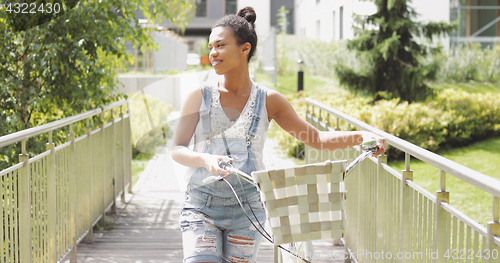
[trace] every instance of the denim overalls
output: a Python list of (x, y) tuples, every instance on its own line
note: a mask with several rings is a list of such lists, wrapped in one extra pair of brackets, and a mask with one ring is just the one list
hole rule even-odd
[[(219, 181), (206, 185), (201, 181), (211, 175), (206, 168), (202, 167), (195, 170), (190, 179), (181, 213), (180, 222), (182, 233), (184, 252), (184, 262), (255, 262), (259, 246), (262, 236), (248, 220), (229, 186), (223, 181)], [(225, 155), (229, 152), (233, 160), (232, 166), (248, 174), (255, 170), (255, 166), (251, 150), (252, 140), (255, 136), (260, 119), (260, 113), (265, 101), (266, 92), (255, 84), (252, 88), (257, 90), (250, 127), (242, 138), (225, 138), (214, 138), (211, 116), (212, 110), (212, 93), (210, 87), (204, 87), (203, 92), (203, 99), (200, 111), (200, 116), (205, 142), (204, 152), (219, 155)], [(259, 226), (248, 207), (249, 205), (263, 226), (266, 217), (259, 193), (253, 185), (232, 174), (226, 178), (235, 190), (255, 225)], [(249, 100), (253, 99), (250, 95)]]

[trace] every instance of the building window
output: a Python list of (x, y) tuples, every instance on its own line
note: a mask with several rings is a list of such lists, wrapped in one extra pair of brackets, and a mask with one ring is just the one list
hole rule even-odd
[(339, 39), (342, 40), (343, 38), (343, 6), (341, 6), (339, 12)]
[(237, 10), (237, 1), (235, 0), (226, 0), (225, 7), (226, 14), (236, 14)]
[(316, 22), (316, 37), (319, 38), (320, 38), (321, 34), (321, 22), (322, 21), (318, 20)]
[(207, 0), (196, 0), (196, 17), (207, 17)]
[(336, 35), (335, 37), (336, 21), (336, 16), (335, 11), (333, 11), (332, 16), (332, 39), (335, 39)]

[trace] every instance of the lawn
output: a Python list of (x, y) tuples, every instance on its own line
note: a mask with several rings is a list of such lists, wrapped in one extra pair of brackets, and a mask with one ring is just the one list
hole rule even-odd
[(132, 182), (132, 186), (134, 186), (137, 181), (146, 167), (149, 161), (153, 156), (154, 155), (151, 155), (140, 153), (132, 160), (132, 165), (131, 163), (132, 171), (132, 179), (131, 177)]
[(485, 93), (489, 92), (494, 93), (500, 93), (500, 85), (492, 83), (480, 83), (476, 82), (462, 83), (439, 83), (435, 82), (433, 83), (428, 83), (428, 86), (433, 89), (437, 90), (441, 90), (451, 88), (464, 91), (471, 93)]
[[(348, 92), (341, 88), (338, 88), (338, 84), (336, 80), (317, 76), (313, 76), (305, 74), (304, 77), (304, 89), (310, 94), (315, 94), (330, 95), (334, 94), (338, 92)], [(256, 76), (256, 82), (259, 84), (276, 90), (283, 94), (292, 94), (297, 92), (298, 83), (296, 74), (281, 76), (277, 76), (277, 83), (276, 87), (269, 77), (264, 73), (258, 73)]]
[[(492, 221), (492, 195), (481, 190), (450, 175), (446, 176), (446, 190), (450, 192), (450, 204), (458, 209), (477, 222), (483, 225), (488, 221)], [(500, 138), (493, 138), (473, 144), (467, 147), (459, 148), (440, 153), (441, 156), (497, 179), (500, 179)], [(440, 187), (440, 172), (437, 168), (416, 159), (412, 159), (410, 169), (414, 171), (414, 181), (425, 189), (434, 194)], [(389, 162), (389, 165), (399, 171), (404, 170), (404, 160), (397, 162)]]

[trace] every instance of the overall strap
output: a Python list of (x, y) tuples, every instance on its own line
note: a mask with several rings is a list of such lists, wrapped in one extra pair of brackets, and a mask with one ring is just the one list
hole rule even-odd
[(211, 128), (211, 117), (210, 119), (211, 112), (211, 97), (212, 97), (211, 93), (212, 93), (211, 89), (209, 85), (205, 85), (203, 89), (203, 95), (200, 113), (200, 118), (202, 123), (203, 135), (207, 137), (209, 137), (213, 135), (213, 131)]
[(260, 114), (263, 104), (264, 99), (266, 95), (265, 91), (257, 86), (257, 92), (255, 106), (253, 110), (252, 116), (252, 120), (247, 136), (249, 140), (255, 137), (259, 123), (260, 119)]

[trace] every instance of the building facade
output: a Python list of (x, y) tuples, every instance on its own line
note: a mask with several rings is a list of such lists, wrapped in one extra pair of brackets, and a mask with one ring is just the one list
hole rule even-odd
[[(267, 35), (271, 28), (277, 26), (278, 22), (277, 14), (280, 7), (283, 6), (288, 10), (287, 19), (289, 23), (287, 27), (287, 33), (294, 34), (293, 14), (294, 15), (294, 0), (196, 0), (196, 15), (190, 22), (182, 35), (188, 41), (191, 52), (199, 53), (200, 47), (195, 43), (206, 43), (212, 27), (216, 22), (220, 18), (226, 14), (236, 13), (240, 9), (246, 6), (252, 6), (255, 10), (257, 14), (256, 27), (257, 34), (261, 36)], [(172, 29), (172, 23), (167, 23), (166, 26)]]
[(500, 0), (451, 0), (451, 7), (450, 16), (452, 21), (459, 20), (458, 29), (451, 37), (452, 43), (460, 43), (472, 41), (482, 43), (487, 45), (493, 42), (500, 42)]
[[(374, 3), (368, 1), (354, 0), (295, 0), (295, 24), (296, 34), (319, 39), (326, 41), (351, 39), (355, 37), (353, 27), (355, 24), (353, 14), (362, 15), (369, 15), (377, 12)], [(450, 21), (450, 0), (419, 0), (417, 1), (412, 1), (411, 5), (419, 15), (418, 20), (423, 22), (428, 21)]]

